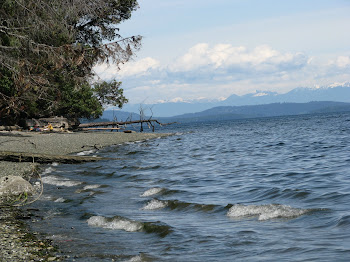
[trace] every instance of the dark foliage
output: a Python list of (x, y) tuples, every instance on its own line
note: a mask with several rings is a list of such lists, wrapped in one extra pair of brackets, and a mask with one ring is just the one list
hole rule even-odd
[(94, 65), (104, 62), (125, 63), (140, 46), (141, 36), (135, 36), (124, 38), (119, 34), (118, 23), (130, 18), (132, 12), (136, 10), (138, 5), (136, 0), (27, 0), (0, 0), (0, 118), (9, 122), (15, 122), (22, 117), (41, 117), (53, 115), (58, 115), (80, 117), (99, 117), (102, 113), (102, 105), (107, 102), (121, 107), (127, 101), (118, 81), (107, 83), (92, 83), (94, 74), (92, 69)]

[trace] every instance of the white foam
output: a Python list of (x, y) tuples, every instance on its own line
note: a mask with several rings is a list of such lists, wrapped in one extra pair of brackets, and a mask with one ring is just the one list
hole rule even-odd
[(108, 219), (102, 216), (91, 216), (87, 221), (88, 225), (110, 229), (116, 229), (123, 230), (129, 232), (134, 232), (139, 231), (141, 230), (143, 226), (141, 222), (134, 221), (119, 217), (111, 219)]
[(146, 197), (154, 195), (160, 193), (163, 189), (164, 188), (160, 188), (157, 187), (149, 189), (142, 194), (141, 197)]
[(42, 176), (45, 175), (52, 173), (55, 169), (53, 167), (49, 167), (45, 169), (41, 174)]
[[(93, 189), (95, 189), (101, 187), (101, 185), (94, 184), (92, 185), (87, 185), (82, 188), (83, 189), (78, 189), (74, 192), (77, 193), (81, 193), (85, 191), (89, 191)], [(95, 192), (90, 192), (90, 195), (93, 195), (94, 193)]]
[(56, 162), (54, 162), (50, 165), (54, 166), (58, 166), (60, 164)]
[(48, 195), (42, 195), (40, 198), (40, 200), (51, 201), (54, 199), (54, 196)]
[(53, 176), (48, 176), (42, 177), (42, 181), (43, 183), (58, 186), (64, 186), (69, 187), (76, 186), (82, 184), (82, 182), (78, 181), (70, 180), (66, 178), (62, 178), (55, 176), (51, 175)]
[(141, 256), (141, 255), (133, 257), (131, 259), (126, 261), (127, 262), (142, 262), (143, 260)]
[(88, 150), (84, 151), (77, 153), (77, 156), (82, 156), (91, 154), (95, 152), (95, 150)]
[(95, 189), (101, 187), (101, 185), (95, 184), (91, 185), (87, 185), (83, 187), (83, 190), (88, 190)]
[(300, 216), (308, 212), (308, 209), (303, 209), (295, 208), (285, 205), (276, 204), (260, 205), (246, 205), (236, 204), (230, 208), (227, 214), (230, 217), (239, 218), (237, 217), (254, 216), (258, 216), (258, 220), (267, 220), (277, 218), (292, 218)]
[(148, 204), (141, 209), (145, 210), (152, 210), (165, 208), (168, 204), (167, 201), (162, 201), (154, 199), (152, 200), (151, 201), (147, 203)]
[(33, 186), (35, 190), (35, 191), (40, 192), (41, 190), (41, 183), (39, 182), (35, 182)]
[(65, 199), (61, 197), (57, 199), (53, 202), (63, 203), (65, 200)]

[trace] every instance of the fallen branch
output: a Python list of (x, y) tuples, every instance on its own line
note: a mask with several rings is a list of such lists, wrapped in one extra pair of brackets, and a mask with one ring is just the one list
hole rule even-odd
[(108, 128), (96, 127), (97, 128), (91, 127), (93, 128), (81, 128), (82, 131), (86, 131), (97, 130), (112, 130), (110, 131), (115, 130), (119, 130), (122, 128), (110, 128), (106, 127)]

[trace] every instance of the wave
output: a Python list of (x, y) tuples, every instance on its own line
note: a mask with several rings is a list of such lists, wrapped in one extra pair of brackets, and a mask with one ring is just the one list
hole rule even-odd
[(218, 205), (208, 204), (203, 204), (184, 202), (177, 200), (165, 200), (153, 199), (147, 203), (142, 209), (145, 210), (154, 210), (158, 209), (169, 208), (170, 210), (191, 211), (210, 212), (214, 212), (219, 211), (224, 209), (226, 208)]
[[(101, 188), (102, 186), (103, 185), (94, 184), (90, 184), (92, 185), (87, 185), (80, 189), (78, 189), (74, 192), (76, 193), (80, 193), (84, 192), (93, 191), (93, 189)], [(93, 193), (95, 192), (90, 192)]]
[(76, 154), (78, 156), (82, 156), (89, 155), (95, 153), (95, 150), (85, 150), (87, 151), (83, 151)]
[(91, 216), (87, 221), (88, 225), (98, 227), (109, 229), (118, 230), (123, 230), (127, 232), (138, 232), (155, 233), (162, 237), (164, 237), (173, 231), (172, 230), (171, 227), (165, 224), (158, 222), (142, 222), (129, 219), (119, 216), (115, 216), (111, 218), (100, 216)]
[(343, 227), (350, 228), (350, 215), (345, 215), (341, 217), (337, 222), (336, 227)]
[(154, 261), (154, 257), (153, 259), (151, 256), (143, 254), (142, 252), (140, 255), (131, 257), (130, 259), (125, 261), (126, 262), (139, 262), (150, 261)]
[(205, 212), (212, 212), (217, 211), (223, 208), (222, 206), (211, 204), (203, 204), (193, 203), (183, 202), (176, 200), (169, 200), (171, 201), (167, 201), (168, 205), (169, 208), (173, 210), (176, 209), (183, 210), (187, 210), (187, 209)]
[(118, 216), (111, 219), (101, 216), (91, 216), (87, 221), (90, 226), (100, 227), (110, 229), (118, 229), (123, 230), (129, 232), (133, 232), (140, 231), (142, 228), (142, 223), (135, 221), (129, 220)]
[(142, 208), (144, 210), (153, 210), (165, 208), (168, 204), (168, 202), (167, 201), (163, 201), (155, 199), (152, 199), (151, 201), (146, 204), (147, 205)]
[(42, 177), (42, 181), (43, 183), (58, 186), (62, 186), (71, 187), (76, 186), (82, 184), (82, 182), (78, 181), (70, 180), (66, 178), (59, 177), (51, 175), (52, 176), (46, 176)]
[(93, 184), (91, 185), (87, 185), (83, 187), (83, 190), (87, 190), (96, 189), (101, 187), (102, 186), (97, 184)]
[(154, 187), (156, 188), (152, 188), (147, 190), (142, 194), (139, 196), (143, 197), (146, 197), (158, 194), (163, 191), (164, 191), (164, 188)]
[(262, 221), (271, 219), (280, 218), (295, 218), (305, 214), (314, 210), (310, 209), (305, 209), (295, 208), (285, 205), (278, 204), (256, 205), (246, 205), (236, 204), (231, 207), (227, 213), (227, 216), (234, 218), (245, 217), (258, 216), (258, 220)]
[(53, 202), (62, 203), (66, 201), (67, 200), (62, 197), (59, 198), (58, 198)]
[(55, 169), (54, 168), (50, 166), (51, 167), (47, 167), (41, 174), (41, 176), (42, 176), (52, 173)]

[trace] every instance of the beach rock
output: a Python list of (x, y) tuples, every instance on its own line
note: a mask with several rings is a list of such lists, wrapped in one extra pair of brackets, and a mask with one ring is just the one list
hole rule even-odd
[(26, 193), (31, 194), (35, 191), (32, 185), (21, 177), (17, 176), (6, 176), (1, 178), (0, 179), (0, 197), (8, 197), (23, 194), (21, 193)]

